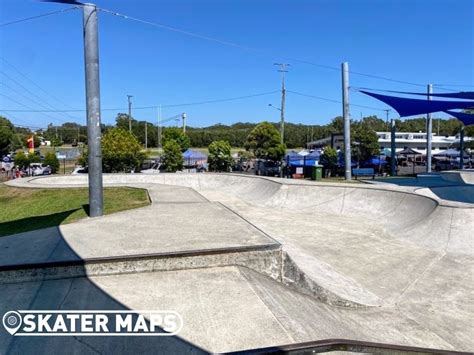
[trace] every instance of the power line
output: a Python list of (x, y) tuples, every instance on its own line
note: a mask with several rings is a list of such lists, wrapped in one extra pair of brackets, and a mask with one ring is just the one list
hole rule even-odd
[[(337, 103), (342, 104), (342, 101), (339, 100), (326, 98), (313, 95), (296, 92), (291, 90), (287, 90), (287, 92), (302, 96), (303, 96), (320, 100)], [(379, 108), (372, 107), (363, 105), (355, 104), (350, 104), (350, 106), (358, 107), (363, 108), (369, 109), (373, 110), (386, 112), (386, 110)]]
[[(29, 110), (21, 111), (16, 111), (19, 112), (36, 112), (30, 108), (32, 107), (30, 107), (20, 102), (2, 93), (0, 93), (0, 95), (17, 104)], [(65, 122), (52, 116), (47, 113), (43, 113), (44, 116), (48, 117), (53, 120), (61, 122)], [(8, 112), (10, 111), (6, 110), (3, 109), (0, 111), (4, 112)], [(13, 110), (12, 112), (14, 112)]]
[(19, 74), (21, 76), (28, 81), (45, 94), (50, 97), (57, 102), (61, 104), (66, 107), (73, 108), (67, 104), (54, 95), (43, 88), (25, 74), (21, 72), (18, 68), (8, 61), (3, 57), (0, 57), (1, 60), (3, 61)]
[[(0, 73), (13, 82), (32, 96), (43, 102), (44, 102), (44, 104), (30, 98), (27, 100), (34, 102), (40, 106), (47, 109), (43, 112), (47, 112), (49, 111), (47, 110), (52, 109), (52, 110), (48, 112), (59, 112), (61, 111), (56, 110), (56, 108), (47, 102), (42, 98), (27, 88), (15, 79), (10, 76), (1, 70), (0, 69)], [(67, 120), (62, 119), (54, 118), (55, 120), (64, 122)], [(75, 120), (76, 118), (66, 113), (66, 115)], [(21, 96), (26, 97), (24, 94), (20, 94)], [(3, 85), (7, 86), (7, 85), (3, 83)], [(53, 116), (48, 116), (51, 117)]]
[(459, 91), (459, 89), (457, 90), (449, 89), (446, 87), (459, 87), (461, 88), (474, 87), (474, 85), (470, 85), (452, 84), (433, 84), (433, 86), (439, 89), (445, 90), (448, 91)]
[[(397, 92), (402, 94), (406, 94), (409, 95), (414, 93), (406, 92), (400, 92), (392, 90), (381, 89), (362, 87), (358, 87), (352, 86), (351, 85), (350, 90), (356, 91), (365, 90), (373, 91), (386, 92)], [(458, 90), (447, 89), (443, 89), (443, 90), (452, 92), (456, 92)], [(425, 94), (424, 92), (423, 94)]]
[[(10, 119), (14, 119), (14, 120), (22, 122), (26, 124), (28, 124), (29, 123), (25, 121), (14, 116), (9, 113), (2, 111), (0, 111), (0, 112), (4, 112), (8, 117), (8, 118), (13, 125), (15, 126), (29, 128), (29, 127), (33, 128), (33, 126), (23, 125), (19, 125), (12, 122), (11, 121)], [(41, 128), (39, 127), (34, 127), (37, 128)], [(6, 116), (5, 118), (7, 118)]]
[[(232, 101), (255, 97), (268, 95), (273, 94), (279, 92), (278, 90), (274, 90), (274, 91), (242, 96), (227, 98), (195, 102), (175, 104), (146, 106), (134, 107), (134, 111), (135, 110), (156, 109), (160, 107), (165, 108), (200, 105), (215, 103)], [(63, 110), (24, 110), (6, 109), (2, 109), (3, 112), (36, 112), (40, 113), (49, 112), (84, 112), (87, 111), (83, 109)], [(101, 111), (124, 111), (129, 108), (104, 108), (106, 109), (101, 109)]]
[(46, 13), (17, 20), (1, 24), (0, 23), (0, 27), (4, 27), (10, 25), (27, 21), (52, 15), (67, 12), (79, 8), (79, 6), (75, 6), (73, 7), (64, 9), (56, 11)]
[[(247, 51), (255, 52), (268, 55), (295, 62), (340, 72), (340, 68), (333, 66), (321, 64), (293, 57), (283, 56), (264, 49), (254, 48), (238, 44), (234, 42), (223, 40), (189, 31), (183, 30), (179, 28), (155, 22), (149, 21), (126, 15), (103, 8), (99, 8), (99, 10), (127, 20), (130, 20), (162, 29), (163, 29), (200, 39), (213, 42)], [(387, 77), (353, 71), (350, 71), (351, 74), (377, 79), (393, 82), (416, 86), (425, 87), (427, 84), (418, 83), (395, 79)]]

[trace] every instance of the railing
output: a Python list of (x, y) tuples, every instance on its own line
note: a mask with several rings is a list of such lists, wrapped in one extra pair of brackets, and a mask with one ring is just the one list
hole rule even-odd
[(362, 353), (381, 354), (429, 354), (473, 354), (470, 352), (464, 352), (445, 350), (426, 348), (399, 345), (340, 339), (327, 339), (317, 341), (298, 343), (280, 346), (247, 350), (229, 353), (237, 355), (264, 354), (310, 354), (337, 351)]

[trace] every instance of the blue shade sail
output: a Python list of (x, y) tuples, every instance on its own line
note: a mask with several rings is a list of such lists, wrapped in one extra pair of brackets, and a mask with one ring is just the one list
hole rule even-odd
[(409, 95), (428, 96), (437, 97), (448, 98), (459, 99), (474, 100), (474, 92), (464, 92), (442, 93), (433, 93), (429, 94), (427, 93), (405, 92), (401, 91), (383, 90), (374, 90), (377, 91), (382, 91), (386, 92), (402, 94)]
[(462, 121), (465, 126), (472, 125), (474, 124), (474, 114), (464, 113), (465, 112), (448, 111), (444, 111), (447, 113), (451, 115), (461, 121)]
[(387, 104), (397, 111), (400, 117), (404, 117), (416, 115), (450, 110), (453, 109), (464, 109), (474, 107), (474, 101), (450, 101), (428, 100), (423, 100), (407, 98), (403, 98), (385, 95), (377, 94), (361, 90), (362, 93), (373, 97)]

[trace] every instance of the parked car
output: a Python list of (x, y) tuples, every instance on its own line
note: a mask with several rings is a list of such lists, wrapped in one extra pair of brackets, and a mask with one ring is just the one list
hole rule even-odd
[(265, 176), (279, 176), (280, 174), (280, 164), (277, 162), (269, 160), (258, 160), (256, 165), (256, 169), (255, 171), (256, 175)]
[(162, 165), (160, 162), (156, 162), (150, 167), (152, 168), (141, 170), (140, 172), (144, 174), (156, 174), (160, 173), (160, 169), (162, 169)]
[(75, 175), (78, 174), (87, 174), (88, 172), (88, 168), (87, 166), (85, 167), (79, 166), (77, 167), (70, 173)]
[(51, 175), (52, 171), (52, 169), (48, 166), (46, 166), (41, 163), (31, 163), (30, 166), (29, 171), (30, 169), (30, 174), (33, 176), (47, 175)]

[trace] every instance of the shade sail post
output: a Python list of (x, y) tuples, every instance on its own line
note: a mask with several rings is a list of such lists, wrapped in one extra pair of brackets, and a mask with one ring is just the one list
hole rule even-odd
[(342, 85), (343, 107), (344, 129), (344, 162), (345, 176), (345, 180), (351, 180), (352, 176), (351, 171), (351, 152), (350, 129), (350, 117), (349, 94), (349, 66), (347, 62), (343, 62), (341, 66), (342, 72)]
[[(427, 113), (426, 130), (426, 138), (427, 136), (426, 143), (426, 170), (429, 174), (432, 170), (432, 118), (431, 113)], [(431, 101), (431, 98), (430, 93), (431, 95), (433, 89), (432, 84), (428, 84), (427, 89), (427, 100)]]
[(464, 124), (461, 128), (460, 135), (460, 164), (459, 166), (461, 170), (464, 168)]
[(395, 163), (396, 157), (396, 143), (395, 145), (396, 134), (395, 119), (391, 118), (391, 155), (390, 168), (390, 172), (391, 176), (395, 176), (396, 172), (396, 167)]

